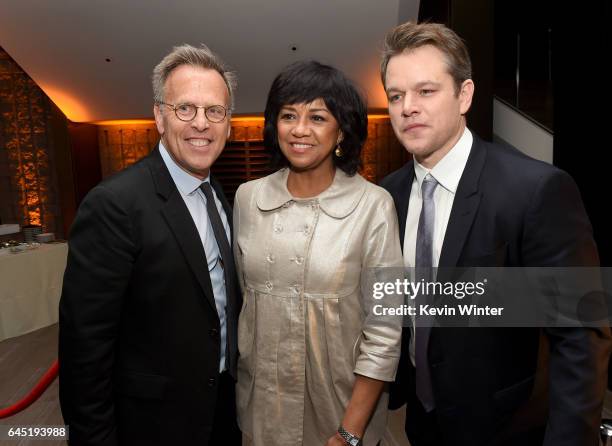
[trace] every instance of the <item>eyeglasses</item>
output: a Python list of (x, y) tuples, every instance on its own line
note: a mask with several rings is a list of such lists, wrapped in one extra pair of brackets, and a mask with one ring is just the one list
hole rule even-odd
[(188, 122), (191, 121), (196, 117), (198, 109), (203, 108), (206, 117), (210, 122), (217, 123), (224, 121), (227, 115), (227, 111), (226, 108), (220, 105), (202, 106), (197, 106), (193, 104), (187, 103), (175, 105), (162, 102), (159, 102), (159, 104), (165, 105), (173, 109), (177, 118), (182, 121)]

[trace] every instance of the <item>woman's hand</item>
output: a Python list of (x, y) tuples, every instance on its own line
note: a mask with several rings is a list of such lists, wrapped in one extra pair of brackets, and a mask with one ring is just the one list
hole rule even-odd
[(325, 444), (325, 446), (346, 446), (347, 444), (343, 438), (336, 432), (333, 436), (329, 438)]

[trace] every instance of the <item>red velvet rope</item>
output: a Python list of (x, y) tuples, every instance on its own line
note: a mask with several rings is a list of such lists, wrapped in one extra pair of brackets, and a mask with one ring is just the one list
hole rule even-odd
[(25, 409), (39, 398), (58, 375), (59, 364), (56, 359), (49, 369), (45, 373), (33, 389), (29, 393), (26, 397), (14, 404), (6, 408), (0, 409), (0, 419), (11, 416)]

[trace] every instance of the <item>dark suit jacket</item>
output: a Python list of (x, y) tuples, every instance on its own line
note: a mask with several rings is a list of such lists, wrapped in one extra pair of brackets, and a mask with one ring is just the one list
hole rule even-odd
[[(83, 200), (71, 230), (68, 259), (60, 305), (60, 403), (72, 445), (163, 445), (180, 444), (207, 445), (213, 419), (217, 395), (220, 355), (220, 326), (204, 250), (195, 224), (157, 149), (139, 162), (96, 186)], [(237, 313), (240, 307), (240, 297), (235, 279), (227, 288), (227, 311), (230, 369), (235, 377)], [(232, 214), (218, 182), (211, 180), (212, 185), (221, 200), (230, 223)]]
[[(607, 359), (610, 353), (610, 334), (608, 329), (557, 328), (544, 330), (532, 328), (434, 328), (430, 332), (428, 351), (439, 431), (447, 444), (472, 446), (489, 443), (503, 431), (511, 436), (521, 429), (546, 430), (546, 445), (596, 445), (606, 379)], [(474, 136), (473, 146), (457, 190), (445, 235), (439, 263), (439, 267), (473, 266), (598, 266), (598, 256), (591, 229), (578, 189), (569, 175), (551, 165), (532, 159), (509, 147), (488, 143)], [(413, 162), (386, 177), (381, 184), (393, 196), (398, 214), (402, 246), (414, 172)], [(392, 386), (391, 407), (397, 408), (407, 401), (415, 401), (414, 369), (408, 355), (410, 330), (404, 329), (402, 357), (396, 383)], [(409, 406), (407, 412), (407, 432), (420, 427), (412, 424)], [(544, 389), (534, 387), (534, 381), (543, 381)]]

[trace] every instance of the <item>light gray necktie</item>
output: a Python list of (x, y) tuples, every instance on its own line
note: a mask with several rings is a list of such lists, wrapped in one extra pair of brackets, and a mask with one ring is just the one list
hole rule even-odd
[[(422, 278), (426, 283), (433, 280), (433, 236), (435, 217), (435, 204), (433, 196), (438, 183), (429, 173), (424, 179), (421, 186), (422, 196), (422, 207), (419, 219), (416, 242), (415, 271), (415, 281), (420, 282)], [(427, 413), (436, 408), (432, 389), (431, 377), (427, 354), (429, 335), (432, 320), (426, 319), (418, 316), (418, 306), (417, 315), (420, 321), (420, 326), (415, 326), (415, 354), (416, 376), (416, 392)], [(423, 303), (425, 298), (421, 297), (418, 302)]]

